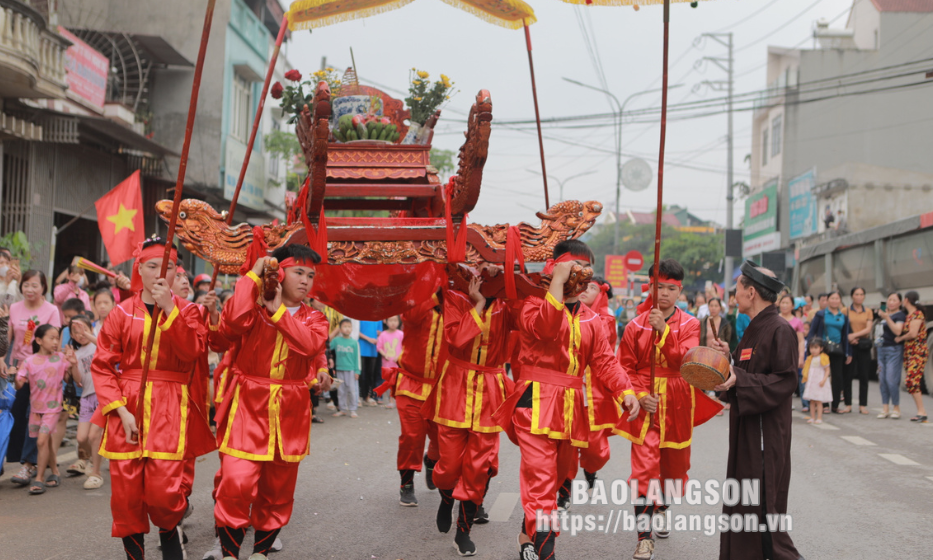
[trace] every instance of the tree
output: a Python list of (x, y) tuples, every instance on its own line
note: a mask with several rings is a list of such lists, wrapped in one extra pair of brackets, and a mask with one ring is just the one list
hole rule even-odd
[(454, 156), (456, 155), (454, 151), (436, 148), (431, 148), (429, 156), (431, 164), (438, 170), (438, 174), (443, 178), (454, 173), (455, 171)]
[[(303, 163), (303, 153), (296, 134), (289, 132), (275, 130), (264, 136), (264, 145), (267, 152), (282, 159), (287, 164), (286, 177), (286, 187), (288, 191), (299, 193), (308, 171)], [(278, 185), (281, 183), (272, 181)]]

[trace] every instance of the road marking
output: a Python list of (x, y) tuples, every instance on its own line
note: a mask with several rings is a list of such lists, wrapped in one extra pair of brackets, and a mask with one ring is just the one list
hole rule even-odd
[(839, 436), (843, 439), (853, 444), (863, 446), (875, 446), (876, 444), (864, 438), (857, 436)]
[(835, 426), (824, 422), (825, 423), (817, 424), (815, 423), (811, 425), (813, 426), (823, 430), (837, 430), (841, 429)]
[(489, 517), (490, 521), (501, 522), (508, 522), (515, 507), (520, 497), (520, 493), (515, 493), (501, 492), (498, 496), (495, 502), (489, 512)]
[(933, 476), (927, 476), (926, 478), (931, 481), (933, 481)]
[(879, 456), (890, 461), (895, 464), (900, 465), (918, 465), (920, 464), (902, 455), (898, 454), (879, 454)]

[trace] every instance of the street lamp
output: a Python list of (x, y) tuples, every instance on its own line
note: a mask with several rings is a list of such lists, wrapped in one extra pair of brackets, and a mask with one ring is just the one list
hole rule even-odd
[[(550, 174), (547, 175), (548, 178), (558, 183), (559, 187), (559, 191), (560, 201), (564, 201), (563, 192), (564, 185), (572, 179), (591, 174), (596, 173), (596, 170), (590, 170), (588, 171), (573, 175), (562, 180)], [(538, 171), (530, 169), (526, 169), (528, 172), (539, 175), (542, 174)]]
[[(622, 144), (621, 140), (622, 126), (622, 117), (627, 103), (633, 98), (644, 94), (662, 91), (663, 88), (655, 88), (633, 93), (626, 98), (624, 102), (620, 104), (616, 96), (609, 91), (568, 78), (564, 76), (564, 80), (579, 86), (597, 91), (608, 95), (615, 103), (617, 110), (613, 114), (617, 120), (615, 132), (616, 148), (616, 163), (617, 173), (614, 230), (613, 254), (618, 254), (619, 248), (619, 220), (621, 181), (621, 158)], [(668, 85), (668, 90), (683, 86), (683, 84)]]

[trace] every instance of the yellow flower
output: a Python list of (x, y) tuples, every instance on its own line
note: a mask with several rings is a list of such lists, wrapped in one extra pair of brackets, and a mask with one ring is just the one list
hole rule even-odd
[(413, 80), (412, 83), (414, 85), (421, 85), (422, 82), (419, 80)]
[(334, 72), (334, 68), (330, 67), (327, 67), (326, 70), (328, 72)]
[(425, 79), (429, 78), (429, 73), (425, 71), (417, 71), (417, 74), (420, 78)]
[(414, 101), (420, 101), (424, 98), (420, 97), (416, 97), (412, 99), (414, 99)]
[(446, 75), (442, 74), (441, 75), (441, 81), (445, 88), (450, 88), (452, 84), (452, 83)]

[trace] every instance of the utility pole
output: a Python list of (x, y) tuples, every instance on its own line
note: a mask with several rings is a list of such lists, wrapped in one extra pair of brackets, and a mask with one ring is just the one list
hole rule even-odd
[[(727, 73), (727, 80), (714, 82), (705, 81), (704, 84), (716, 90), (727, 89), (727, 117), (728, 121), (727, 128), (727, 203), (726, 228), (731, 230), (734, 226), (734, 185), (733, 166), (734, 162), (733, 105), (734, 81), (733, 33), (708, 33), (701, 36), (711, 38), (728, 49), (728, 58), (705, 57), (701, 60), (712, 62)], [(729, 287), (731, 286), (734, 267), (733, 257), (726, 255), (724, 270), (724, 288), (727, 301)]]

